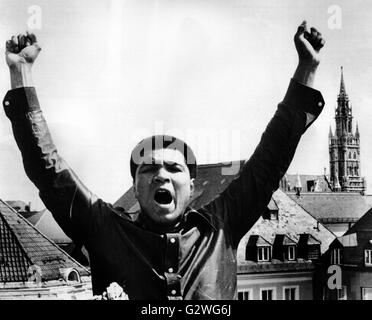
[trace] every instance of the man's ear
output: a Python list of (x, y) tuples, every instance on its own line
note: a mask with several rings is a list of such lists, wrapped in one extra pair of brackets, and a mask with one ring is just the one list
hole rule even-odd
[(195, 187), (195, 179), (193, 178), (191, 179), (190, 180), (190, 198), (192, 198), (194, 193)]

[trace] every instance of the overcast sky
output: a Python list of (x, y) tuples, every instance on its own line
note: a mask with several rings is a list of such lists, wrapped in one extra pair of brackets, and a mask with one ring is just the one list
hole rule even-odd
[[(264, 129), (284, 95), (297, 63), (297, 56), (293, 43), (293, 36), (303, 19), (320, 30), (327, 40), (314, 86), (322, 92), (326, 102), (325, 110), (303, 138), (288, 173), (322, 174), (325, 166), (329, 172), (328, 137), (329, 126), (334, 127), (334, 110), (340, 82), (340, 66), (344, 67), (345, 85), (353, 106), (354, 124), (358, 122), (361, 135), (361, 161), (362, 175), (366, 177), (370, 194), (372, 187), (372, 134), (372, 92), (370, 88), (372, 81), (372, 1), (319, 1), (238, 0), (205, 1), (201, 0), (125, 1), (82, 0), (76, 1), (0, 0), (0, 41), (2, 46), (11, 35), (28, 30), (35, 32), (43, 49), (34, 67), (34, 80), (42, 107), (59, 152), (89, 188), (108, 202), (114, 202), (130, 187), (129, 158), (131, 150), (139, 139), (155, 133), (172, 133), (186, 140), (195, 150), (199, 164), (247, 158), (251, 155)], [(0, 111), (0, 199), (32, 201), (34, 208), (43, 208), (36, 191), (25, 175), (20, 156), (12, 135), (10, 124), (4, 113)], [(0, 87), (4, 96), (9, 87), (9, 73), (4, 61), (0, 66)], [(41, 22), (37, 13), (39, 7), (41, 11)]]

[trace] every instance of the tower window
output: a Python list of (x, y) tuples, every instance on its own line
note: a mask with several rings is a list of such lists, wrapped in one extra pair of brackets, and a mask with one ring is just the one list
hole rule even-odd
[(351, 153), (350, 151), (349, 153), (349, 159), (351, 159), (352, 158)]
[(356, 159), (356, 153), (354, 151), (353, 158), (354, 159)]

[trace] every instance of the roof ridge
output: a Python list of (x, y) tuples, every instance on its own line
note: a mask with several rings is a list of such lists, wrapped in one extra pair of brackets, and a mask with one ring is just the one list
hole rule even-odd
[[(302, 191), (301, 193), (301, 197), (303, 195), (323, 195), (344, 196), (342, 195), (349, 196), (357, 196), (364, 197), (368, 195), (362, 195), (358, 192), (331, 192), (333, 191), (325, 192), (320, 192), (306, 191)], [(291, 191), (290, 192), (286, 192), (284, 193), (292, 194), (296, 194), (295, 192)]]
[[(0, 199), (0, 201), (4, 204), (19, 217), (35, 230), (35, 231), (43, 237), (55, 247), (60, 252), (68, 258), (72, 260), (74, 262), (80, 267), (90, 274), (90, 271), (71, 256), (57, 245), (55, 242), (45, 235), (38, 229), (33, 225), (24, 217), (15, 210), (10, 206)], [(22, 244), (19, 240), (17, 236), (9, 225), (8, 222), (7, 224), (15, 236), (18, 242), (19, 242), (22, 249), (26, 254), (26, 255), (31, 262), (31, 264), (35, 264), (28, 256), (28, 255)], [(4, 220), (6, 221), (5, 217)]]
[(39, 219), (36, 221), (34, 226), (36, 227), (40, 224), (41, 220), (45, 217), (46, 211), (46, 209), (45, 209), (43, 210), (42, 210), (38, 212), (40, 215)]

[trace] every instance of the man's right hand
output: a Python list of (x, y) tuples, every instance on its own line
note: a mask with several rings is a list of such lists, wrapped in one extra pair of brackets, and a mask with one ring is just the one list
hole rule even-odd
[(10, 70), (11, 88), (14, 89), (22, 87), (32, 87), (33, 85), (31, 70), (31, 68), (42, 48), (38, 45), (35, 34), (25, 33), (27, 34), (19, 34), (18, 36), (14, 36), (6, 42), (6, 61), (8, 65)]
[(14, 36), (6, 42), (6, 61), (10, 69), (15, 69), (18, 71), (20, 71), (24, 65), (31, 67), (36, 59), (41, 49), (37, 42), (35, 35), (27, 32), (26, 34), (19, 34), (18, 36)]

